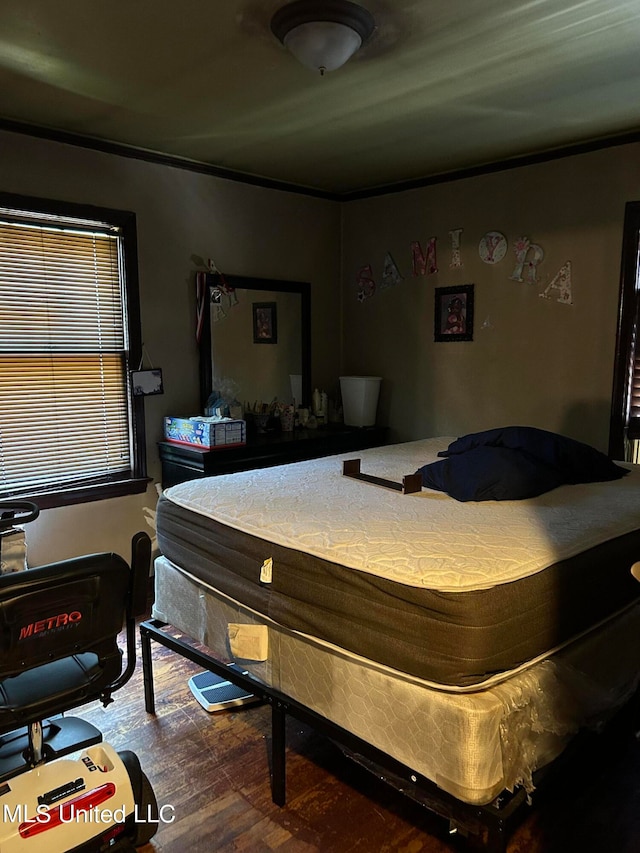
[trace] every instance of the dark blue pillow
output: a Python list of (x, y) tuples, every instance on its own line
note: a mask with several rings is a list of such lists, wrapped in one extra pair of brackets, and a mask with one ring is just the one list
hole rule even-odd
[(571, 484), (608, 481), (618, 479), (628, 474), (628, 470), (617, 465), (604, 454), (588, 445), (565, 436), (533, 427), (509, 426), (466, 435), (451, 443), (446, 451), (442, 451), (437, 455), (445, 457), (466, 453), (470, 450), (479, 447), (500, 447), (524, 452), (530, 457), (555, 470), (563, 483)]
[(464, 452), (424, 466), (415, 473), (421, 473), (423, 486), (445, 492), (458, 501), (516, 500), (538, 496), (562, 484), (562, 480), (554, 470), (518, 450), (492, 446), (477, 446)]

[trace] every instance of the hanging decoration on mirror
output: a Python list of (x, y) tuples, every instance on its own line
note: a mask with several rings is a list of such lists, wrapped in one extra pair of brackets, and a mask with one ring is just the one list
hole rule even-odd
[(451, 269), (462, 268), (461, 254), (460, 250), (461, 244), (461, 235), (463, 231), (462, 227), (454, 230), (449, 231), (450, 244), (451, 248), (451, 261), (449, 265)]
[(208, 304), (207, 297), (207, 280), (205, 272), (196, 272), (196, 343), (199, 344), (201, 339), (204, 319), (204, 311)]
[(391, 254), (388, 251), (384, 258), (381, 282), (381, 289), (386, 289), (395, 285), (404, 280)]
[(436, 247), (437, 237), (432, 237), (428, 240), (426, 252), (423, 252), (421, 245), (419, 241), (412, 241), (411, 244), (413, 276), (430, 275), (437, 273), (438, 271), (436, 255)]
[(223, 273), (216, 269), (214, 263), (210, 260), (209, 262), (213, 267), (212, 271), (214, 275), (214, 282), (215, 290), (222, 295), (228, 297), (228, 304), (232, 306), (238, 304), (238, 300), (235, 288), (229, 285)]
[[(235, 288), (229, 285), (223, 274), (216, 269), (213, 277), (214, 281), (210, 291), (211, 315), (211, 319), (213, 323), (218, 322), (227, 317), (226, 309), (230, 308), (238, 304), (238, 297)], [(210, 264), (214, 262), (210, 261)]]
[(557, 302), (564, 304), (572, 304), (572, 290), (571, 267), (571, 261), (567, 261), (560, 269), (549, 283), (543, 292), (539, 294), (540, 298), (553, 299), (552, 293), (553, 291)]
[(360, 303), (371, 297), (375, 293), (376, 285), (373, 277), (373, 273), (371, 265), (367, 264), (360, 269), (357, 274), (357, 298)]
[(196, 344), (200, 343), (202, 335), (205, 313), (206, 309), (211, 311), (211, 322), (218, 322), (227, 316), (225, 309), (238, 304), (238, 299), (235, 289), (229, 285), (224, 276), (218, 269), (213, 259), (209, 258), (207, 262), (208, 271), (196, 271)]
[(499, 263), (505, 256), (507, 249), (507, 239), (501, 232), (495, 231), (489, 231), (484, 234), (479, 243), (478, 249), (480, 257), (484, 263), (493, 265)]
[(227, 315), (222, 304), (222, 300), (223, 294), (221, 290), (216, 287), (212, 287), (210, 293), (210, 299), (211, 321), (213, 323), (217, 323), (224, 319)]
[[(526, 262), (527, 268), (527, 281), (530, 285), (536, 282), (536, 272), (538, 264), (544, 259), (544, 250), (537, 244), (533, 243), (526, 237), (520, 237), (515, 241), (514, 248), (516, 256), (516, 266), (509, 279), (521, 282), (523, 281), (523, 273)], [(527, 257), (530, 252), (531, 254), (527, 261)]]

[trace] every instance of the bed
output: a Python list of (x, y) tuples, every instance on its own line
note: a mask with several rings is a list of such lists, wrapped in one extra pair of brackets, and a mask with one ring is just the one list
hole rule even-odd
[(343, 476), (344, 455), (183, 483), (167, 490), (158, 502), (157, 529), (161, 555), (156, 561), (154, 619), (173, 625), (206, 646), (217, 660), (236, 660), (258, 681), (359, 737), (464, 804), (489, 806), (506, 791), (533, 789), (535, 772), (558, 756), (579, 729), (600, 724), (635, 693), (640, 671), (640, 586), (630, 570), (640, 557), (640, 469), (630, 465), (602, 482), (581, 482), (573, 473), (564, 483), (522, 500), (457, 500), (442, 489), (443, 456), (461, 440), (443, 436), (360, 452), (361, 468), (382, 482), (395, 483), (420, 469), (430, 485), (413, 494)]

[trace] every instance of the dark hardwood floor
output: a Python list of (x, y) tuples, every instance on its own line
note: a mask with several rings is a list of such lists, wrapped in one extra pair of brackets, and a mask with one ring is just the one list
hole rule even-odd
[[(438, 853), (479, 849), (476, 842), (449, 836), (447, 823), (406, 798), (345, 757), (336, 746), (289, 717), (287, 728), (287, 804), (282, 809), (271, 802), (269, 771), (270, 707), (263, 705), (212, 715), (203, 710), (190, 693), (186, 681), (199, 668), (163, 647), (153, 643), (156, 715), (145, 713), (140, 659), (132, 680), (114, 696), (115, 700), (106, 710), (96, 703), (75, 712), (97, 725), (114, 748), (135, 750), (153, 787), (164, 818), (151, 842), (140, 849), (141, 853), (216, 853), (275, 851), (282, 853)], [(634, 736), (629, 716), (624, 716), (604, 734), (596, 737), (559, 771), (554, 781), (544, 789), (510, 839), (508, 853), (638, 853), (640, 849), (640, 742)]]

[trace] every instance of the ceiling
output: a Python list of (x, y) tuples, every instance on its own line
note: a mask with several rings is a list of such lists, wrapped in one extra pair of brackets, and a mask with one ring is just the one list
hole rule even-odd
[(135, 147), (209, 165), (219, 173), (241, 173), (338, 196), (408, 182), (640, 130), (640, 1), (634, 0), (357, 0), (375, 16), (376, 30), (367, 44), (341, 69), (321, 76), (301, 66), (270, 33), (270, 17), (285, 0), (111, 0), (105, 3), (80, 0), (0, 0), (0, 126), (23, 130), (23, 124)]

